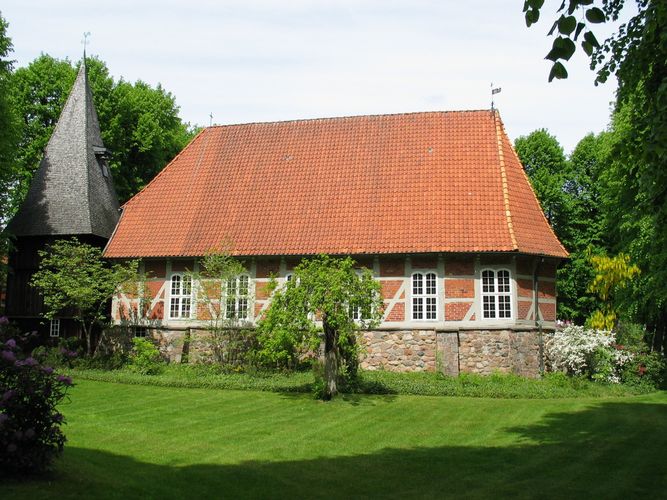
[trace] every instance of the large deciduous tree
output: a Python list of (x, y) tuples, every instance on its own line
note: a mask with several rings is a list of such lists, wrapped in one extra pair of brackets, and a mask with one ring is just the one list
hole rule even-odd
[(284, 338), (286, 333), (297, 343), (305, 342), (318, 349), (321, 340), (324, 345), (324, 386), (321, 397), (328, 400), (338, 393), (339, 384), (342, 376), (355, 377), (358, 366), (359, 347), (357, 341), (357, 334), (360, 329), (378, 324), (382, 313), (382, 302), (379, 284), (368, 269), (357, 269), (352, 258), (336, 258), (323, 255), (302, 262), (294, 270), (292, 279), (274, 291), (270, 308), (261, 322), (260, 331), (265, 340), (273, 336)]
[[(111, 152), (110, 164), (117, 192), (122, 203), (144, 186), (183, 148), (193, 135), (188, 125), (182, 122), (178, 115), (178, 108), (173, 95), (160, 86), (153, 87), (141, 81), (131, 83), (122, 79), (115, 81), (110, 75), (105, 63), (94, 57), (86, 60), (89, 79), (105, 145)], [(16, 157), (20, 175), (14, 205), (20, 202), (39, 163), (43, 149), (49, 139), (79, 68), (67, 60), (59, 60), (43, 54), (26, 67), (17, 69), (13, 77), (16, 108), (22, 119), (25, 129)]]
[[(646, 323), (655, 332), (653, 348), (664, 351), (667, 343), (667, 211), (667, 42), (667, 2), (660, 0), (636, 0), (636, 13), (602, 44), (598, 43), (593, 32), (597, 23), (617, 20), (629, 2), (625, 0), (570, 0), (560, 3), (551, 32), (556, 37), (547, 58), (555, 62), (549, 79), (568, 77), (562, 62), (569, 60), (578, 44), (591, 57), (591, 69), (597, 70), (596, 83), (603, 82), (613, 75), (618, 81), (617, 103), (613, 126), (615, 135), (610, 156), (613, 160), (608, 180), (610, 216), (608, 233), (616, 251), (627, 252), (643, 271), (629, 309), (636, 320)], [(544, 0), (525, 0), (524, 7), (528, 26), (537, 22), (543, 9)]]
[[(20, 122), (14, 108), (11, 95), (12, 75), (13, 62), (9, 57), (12, 51), (12, 43), (7, 33), (8, 23), (0, 16), (0, 227), (2, 227), (11, 213), (11, 194), (16, 183), (17, 171), (14, 155), (20, 133)], [(4, 264), (0, 262), (0, 280), (4, 280)], [(0, 241), (0, 248), (4, 250), (6, 242), (3, 235)]]

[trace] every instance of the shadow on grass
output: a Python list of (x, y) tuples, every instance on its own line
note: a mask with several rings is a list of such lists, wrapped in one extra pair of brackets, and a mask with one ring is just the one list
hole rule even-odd
[[(361, 498), (373, 497), (394, 498), (498, 498), (507, 497), (530, 498), (664, 498), (667, 487), (667, 467), (664, 460), (667, 447), (667, 405), (614, 402), (597, 404), (579, 412), (549, 414), (536, 425), (505, 428), (508, 444), (504, 447), (464, 446), (400, 449), (381, 449), (364, 455), (315, 457), (290, 461), (250, 461), (226, 464), (162, 465), (137, 461), (133, 458), (96, 450), (70, 447), (58, 467), (59, 471), (51, 480), (6, 484), (3, 488), (7, 498)], [(434, 433), (447, 431), (434, 429)]]

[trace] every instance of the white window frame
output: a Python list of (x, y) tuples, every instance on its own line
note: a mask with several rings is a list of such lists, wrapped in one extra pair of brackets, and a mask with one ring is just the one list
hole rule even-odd
[[(175, 319), (179, 320), (186, 319), (190, 319), (192, 314), (193, 294), (194, 285), (191, 276), (183, 273), (174, 273), (170, 276), (169, 283), (169, 303), (168, 314), (169, 319)], [(189, 281), (189, 291), (184, 292), (184, 283), (186, 279)], [(178, 280), (178, 286), (176, 290), (174, 286), (176, 277)], [(175, 309), (178, 313), (174, 315), (174, 304), (177, 304)]]
[[(410, 317), (412, 321), (418, 321), (431, 322), (438, 321), (439, 317), (439, 284), (438, 274), (436, 270), (417, 270), (412, 272), (410, 282)], [(421, 283), (420, 288), (416, 286), (416, 276), (420, 276)], [(432, 274), (433, 283), (429, 285), (428, 282)], [(427, 317), (432, 313), (433, 317)]]
[[(480, 320), (505, 321), (513, 320), (515, 313), (515, 306), (513, 298), (513, 292), (514, 290), (511, 270), (505, 267), (496, 268), (492, 267), (485, 267), (480, 270)], [(506, 273), (507, 282), (500, 283), (500, 273)], [(492, 282), (484, 282), (488, 277), (487, 273), (491, 273)], [(485, 308), (488, 303), (489, 307)]]
[[(248, 274), (242, 274), (230, 279), (225, 283), (225, 306), (224, 313), (226, 319), (235, 319), (241, 321), (250, 321), (252, 312), (251, 309), (252, 305), (251, 296), (252, 280)], [(239, 293), (243, 285), (245, 288), (245, 293)], [(245, 315), (239, 314), (245, 309)]]
[(60, 336), (60, 331), (61, 323), (59, 318), (54, 318), (50, 320), (50, 325), (49, 336), (53, 338), (61, 337)]

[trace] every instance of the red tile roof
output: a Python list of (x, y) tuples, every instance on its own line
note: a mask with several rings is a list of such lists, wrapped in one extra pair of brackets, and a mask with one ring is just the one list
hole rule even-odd
[(496, 111), (434, 112), (305, 120), (206, 127), (147, 187), (126, 203), (120, 222), (105, 251), (106, 257), (200, 256), (228, 241), (237, 255), (380, 254), (393, 253), (460, 252), (517, 252), (562, 257), (568, 256), (545, 219)]

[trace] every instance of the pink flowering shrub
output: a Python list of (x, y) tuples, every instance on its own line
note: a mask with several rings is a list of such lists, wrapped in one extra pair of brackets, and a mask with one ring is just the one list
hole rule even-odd
[(66, 395), (67, 390), (72, 384), (71, 378), (56, 374), (51, 367), (41, 365), (34, 357), (22, 357), (14, 339), (10, 339), (0, 344), (0, 473), (10, 474), (25, 473), (36, 473), (46, 471), (57, 456), (61, 454), (66, 439), (61, 429), (64, 422), (63, 417), (56, 408)]

